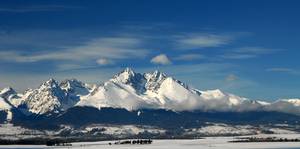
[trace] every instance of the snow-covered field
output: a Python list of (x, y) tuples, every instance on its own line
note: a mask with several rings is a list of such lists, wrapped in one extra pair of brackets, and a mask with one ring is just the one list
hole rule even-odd
[(87, 133), (95, 131), (96, 133), (100, 131), (99, 130), (101, 129), (104, 130), (99, 132), (102, 133), (100, 134), (113, 135), (123, 136), (132, 135), (136, 135), (147, 132), (147, 133), (156, 134), (164, 134), (165, 132), (165, 130), (156, 128), (149, 126), (140, 126), (138, 127), (134, 125), (111, 125), (107, 126), (103, 125), (94, 125), (86, 127), (84, 130), (83, 130), (80, 132)]
[[(300, 149), (300, 142), (276, 142), (246, 143), (227, 143), (236, 138), (234, 137), (208, 137), (204, 139), (188, 140), (154, 140), (153, 144), (149, 145), (108, 145), (109, 142), (115, 142), (113, 141), (89, 142), (73, 143), (73, 147), (60, 147), (34, 146), (0, 146), (1, 149), (17, 148), (28, 149), (38, 149), (55, 148), (59, 148), (64, 149), (62, 148), (81, 149), (137, 149)], [(268, 137), (273, 136), (285, 138), (300, 138), (300, 134), (292, 134), (278, 135), (275, 134), (271, 135), (255, 135), (261, 137)]]

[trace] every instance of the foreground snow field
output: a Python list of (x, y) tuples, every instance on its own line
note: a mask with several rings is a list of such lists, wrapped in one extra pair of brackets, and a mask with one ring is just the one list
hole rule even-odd
[[(208, 137), (204, 139), (188, 140), (154, 140), (154, 143), (150, 145), (108, 145), (109, 142), (115, 142), (113, 141), (89, 142), (73, 143), (73, 147), (52, 147), (33, 145), (35, 146), (0, 146), (1, 149), (9, 149), (7, 148), (14, 149), (18, 148), (25, 149), (37, 149), (58, 148), (62, 149), (66, 148), (77, 149), (83, 149), (81, 148), (88, 149), (128, 149), (300, 149), (300, 142), (272, 142), (250, 143), (229, 143), (227, 142), (236, 138), (234, 137)], [(300, 134), (292, 134), (278, 135), (255, 135), (261, 137), (273, 137), (271, 136), (286, 138), (300, 138)]]

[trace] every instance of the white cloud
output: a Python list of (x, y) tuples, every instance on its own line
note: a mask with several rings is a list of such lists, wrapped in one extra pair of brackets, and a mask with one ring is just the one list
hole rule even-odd
[(9, 7), (2, 7), (0, 8), (0, 12), (4, 12), (19, 13), (34, 12), (51, 11), (60, 11), (68, 9), (77, 9), (82, 7), (75, 6), (71, 6), (57, 5), (34, 5), (32, 6), (24, 6), (15, 8)]
[(208, 34), (204, 34), (202, 35), (195, 35), (179, 36), (176, 41), (176, 48), (183, 49), (189, 49), (204, 48), (215, 47), (219, 47), (223, 45), (225, 45), (231, 42), (232, 38), (233, 37), (222, 35)]
[(243, 47), (241, 48), (235, 49), (230, 51), (230, 53), (226, 53), (223, 55), (221, 55), (222, 58), (229, 59), (247, 59), (259, 57), (259, 56), (269, 54), (275, 53), (283, 50), (281, 49), (272, 49), (261, 47)]
[(22, 54), (22, 51), (0, 51), (1, 60), (11, 61), (18, 62), (35, 62), (45, 60), (56, 60), (77, 61), (81, 61), (93, 59), (97, 59), (100, 57), (105, 57), (111, 59), (120, 59), (139, 58), (143, 58), (148, 54), (148, 50), (140, 48), (141, 44), (142, 44), (140, 40), (135, 38), (125, 37), (104, 37), (102, 38), (97, 38), (84, 43), (82, 45), (74, 47), (66, 47), (61, 50), (57, 50), (50, 52), (46, 52), (35, 54), (28, 55)]
[(240, 54), (235, 53), (231, 54), (226, 54), (221, 56), (222, 58), (229, 59), (248, 59), (257, 57), (257, 55), (251, 54)]
[(104, 66), (105, 65), (109, 65), (113, 64), (113, 61), (110, 60), (106, 58), (101, 58), (96, 61), (97, 63), (98, 64)]
[(256, 55), (266, 54), (270, 54), (275, 52), (282, 51), (282, 49), (272, 49), (261, 47), (241, 47), (243, 48), (235, 49), (234, 52), (239, 53), (255, 54)]
[(289, 68), (278, 67), (276, 68), (269, 68), (265, 70), (269, 72), (273, 72), (286, 73), (296, 75), (300, 75), (300, 71), (298, 70), (293, 69)]
[(173, 58), (176, 60), (191, 61), (199, 59), (203, 59), (206, 57), (204, 55), (198, 54), (181, 54), (183, 55), (178, 55), (180, 56)]
[(68, 63), (64, 63), (57, 66), (57, 68), (58, 71), (72, 70), (79, 69), (83, 68), (83, 66), (79, 64), (72, 64)]
[(288, 68), (270, 68), (266, 69), (266, 71), (277, 72), (289, 72), (294, 71), (292, 69)]
[(169, 58), (164, 54), (159, 54), (161, 55), (158, 55), (154, 57), (151, 59), (151, 63), (164, 65), (168, 65), (172, 63), (171, 62)]

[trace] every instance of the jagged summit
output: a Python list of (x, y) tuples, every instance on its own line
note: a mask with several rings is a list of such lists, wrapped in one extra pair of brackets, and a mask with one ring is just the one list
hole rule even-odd
[(1, 90), (0, 93), (1, 94), (8, 92), (10, 92), (13, 93), (11, 92), (16, 93), (16, 92), (13, 88), (9, 86), (10, 87), (6, 87)]
[(5, 98), (9, 98), (9, 96), (14, 95), (18, 94), (17, 93), (12, 87), (7, 87), (3, 89), (0, 91), (0, 97)]
[(7, 103), (8, 104), (13, 107), (14, 106), (18, 107), (17, 106), (22, 102), (21, 96), (23, 96), (19, 94), (11, 87), (7, 87), (3, 89), (0, 93), (0, 97), (2, 97)]
[(27, 94), (23, 104), (27, 107), (29, 112), (41, 114), (44, 114), (52, 112), (57, 113), (63, 109), (62, 101), (64, 100), (65, 96), (65, 94), (63, 90), (59, 87), (58, 82), (57, 82), (52, 78), (47, 81), (43, 83), (39, 86), (39, 88), (29, 91), (25, 94)]
[(148, 73), (144, 73), (144, 77), (147, 79), (145, 80), (158, 81), (165, 79), (167, 76), (166, 74), (159, 71), (160, 70), (155, 70), (155, 71)]
[(93, 89), (97, 86), (95, 85), (90, 85), (82, 82), (76, 79), (67, 79), (63, 81), (59, 85), (64, 92), (65, 92), (65, 96), (63, 102), (62, 100), (63, 105), (65, 105), (64, 109), (68, 109), (68, 108), (72, 107), (79, 102), (81, 97), (86, 96), (92, 93)]
[(149, 73), (145, 73), (144, 76), (147, 81), (146, 85), (145, 83), (145, 88), (149, 90), (153, 90), (154, 91), (158, 89), (161, 84), (167, 77), (167, 75), (157, 70), (153, 71), (155, 72)]
[(164, 73), (159, 71), (160, 70), (156, 70), (151, 73), (147, 73), (145, 74), (149, 74), (157, 78), (165, 77), (168, 76)]
[(134, 78), (135, 80), (136, 75), (140, 75), (138, 74), (137, 74), (130, 68), (128, 67), (126, 68), (122, 71), (119, 73), (115, 75), (114, 76), (112, 80), (115, 81), (119, 81), (123, 83), (128, 83), (128, 82), (133, 80)]
[(115, 75), (113, 76), (117, 77), (121, 75), (132, 76), (134, 76), (136, 74), (134, 70), (128, 67), (127, 67)]
[(61, 89), (65, 90), (65, 91), (70, 93), (75, 94), (85, 95), (89, 93), (89, 89), (87, 87), (88, 85), (76, 79), (67, 79), (63, 81), (58, 85), (62, 88)]
[(62, 81), (61, 80), (60, 86), (65, 85), (72, 85), (75, 84), (73, 85), (82, 84), (82, 82), (74, 78), (70, 79), (66, 79)]
[(127, 67), (122, 71), (120, 72), (122, 73), (126, 72), (129, 73), (134, 74), (135, 73), (133, 69), (129, 67)]
[[(144, 89), (144, 84), (145, 80), (142, 74), (141, 73), (137, 73), (132, 69), (127, 67), (122, 71), (116, 75), (115, 74), (111, 80), (110, 78), (110, 82), (112, 82), (119, 85), (126, 84), (131, 86), (138, 92), (143, 92), (145, 88)], [(109, 84), (109, 82), (105, 83), (108, 84)]]
[(50, 78), (50, 79), (46, 81), (40, 85), (40, 88), (44, 87), (53, 88), (57, 88), (58, 86), (58, 82), (52, 78)]

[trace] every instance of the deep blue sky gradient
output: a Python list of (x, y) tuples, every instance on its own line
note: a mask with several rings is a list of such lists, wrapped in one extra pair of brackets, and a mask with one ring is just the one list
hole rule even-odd
[[(299, 98), (300, 76), (299, 46), (300, 40), (300, 1), (292, 0), (287, 1), (279, 0), (229, 0), (225, 1), (215, 0), (125, 0), (91, 0), (87, 1), (77, 0), (67, 0), (48, 1), (32, 0), (22, 1), (8, 0), (0, 2), (0, 87), (11, 86), (22, 92), (29, 87), (37, 87), (41, 82), (53, 77), (59, 80), (74, 77), (90, 83), (98, 83), (104, 81), (125, 67), (131, 67), (141, 72), (159, 69), (193, 86), (203, 90), (219, 88), (228, 92), (254, 99), (274, 100), (280, 98)], [(198, 45), (191, 48), (187, 45), (180, 47), (180, 39), (200, 37), (212, 39), (226, 38), (223, 44), (212, 44), (208, 46)], [(91, 51), (91, 46), (97, 53), (97, 46), (105, 44), (97, 54), (80, 59), (69, 57), (67, 53), (74, 54), (76, 50), (83, 55)], [(170, 64), (153, 63), (150, 59), (161, 54), (167, 56)], [(196, 55), (199, 57), (192, 59), (179, 59), (184, 55)], [(122, 56), (123, 46), (131, 51), (126, 57)], [(97, 64), (96, 61), (101, 58), (107, 60), (107, 64)], [(66, 54), (58, 59), (50, 54), (59, 55), (61, 52)], [(127, 43), (127, 38), (134, 39), (135, 43)]]

